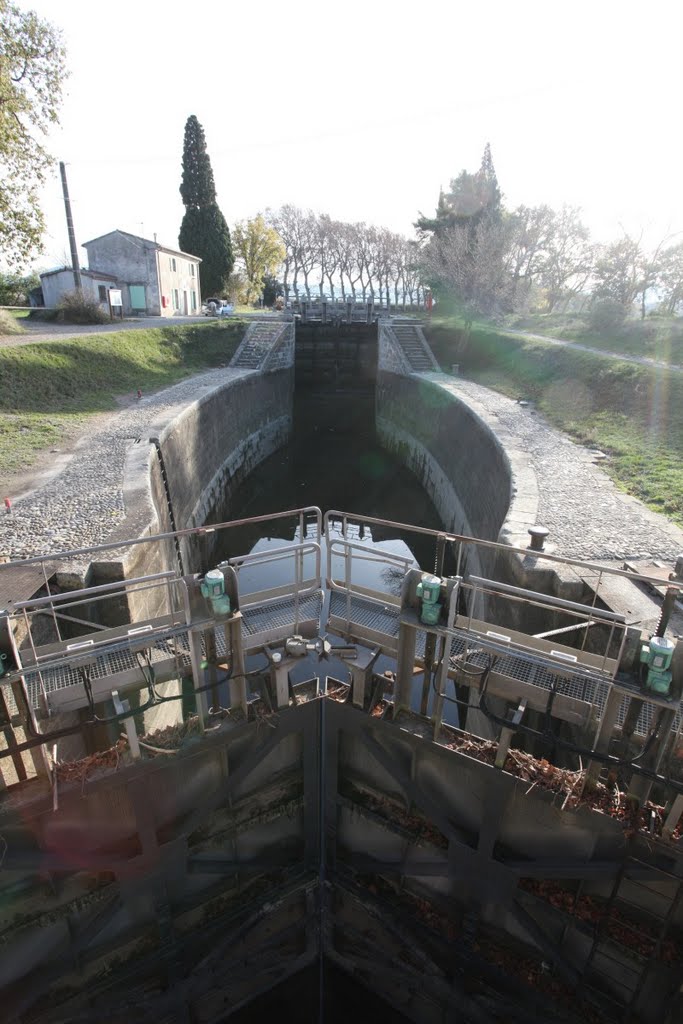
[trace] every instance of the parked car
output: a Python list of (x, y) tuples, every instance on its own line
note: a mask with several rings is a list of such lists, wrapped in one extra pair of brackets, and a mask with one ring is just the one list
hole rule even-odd
[(205, 300), (202, 305), (202, 311), (204, 315), (226, 316), (231, 314), (234, 310), (233, 305), (224, 299), (212, 297)]

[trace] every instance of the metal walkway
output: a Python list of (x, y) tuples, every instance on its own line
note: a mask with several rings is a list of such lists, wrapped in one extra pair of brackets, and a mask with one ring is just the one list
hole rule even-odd
[[(439, 697), (448, 677), (474, 691), (490, 681), (491, 693), (509, 704), (527, 700), (529, 707), (583, 727), (595, 727), (611, 715), (616, 729), (635, 716), (634, 736), (646, 737), (664, 712), (668, 729), (678, 734), (683, 720), (683, 705), (639, 688), (636, 681), (617, 676), (627, 628), (620, 615), (478, 577), (458, 574), (469, 544), (493, 544), (349, 514), (308, 508), (260, 518), (254, 522), (295, 517), (294, 543), (232, 558), (221, 567), (231, 604), (231, 613), (214, 612), (212, 603), (200, 593), (201, 575), (182, 577), (173, 569), (150, 576), (10, 603), (9, 614), (0, 620), (0, 646), (7, 650), (6, 672), (0, 678), (10, 723), (20, 718), (22, 699), (36, 723), (52, 713), (92, 708), (113, 695), (189, 678), (198, 694), (205, 688), (205, 662), (230, 665), (230, 675), (242, 681), (231, 697), (247, 712), (244, 657), (265, 652), (277, 686), (277, 706), (289, 703), (288, 672), (297, 661), (286, 648), (286, 641), (299, 634), (313, 648), (323, 632), (394, 659), (403, 678), (401, 706), (408, 706), (414, 672), (439, 664)], [(447, 542), (458, 552), (456, 574), (442, 579), (451, 603), (434, 626), (425, 626), (419, 615), (414, 587), (421, 575), (412, 558), (369, 547), (357, 525), (361, 521), (367, 534), (378, 524), (384, 537), (387, 527), (433, 535), (442, 559)], [(485, 611), (488, 599), (500, 611), (506, 599), (525, 602), (537, 614), (542, 607), (576, 621), (580, 637), (603, 637), (605, 649), (602, 655), (562, 644), (565, 636), (547, 639), (513, 631), (494, 616), (473, 618), (473, 608)], [(250, 592), (242, 581), (257, 577), (250, 571), (259, 566), (268, 575), (277, 561), (280, 585)], [(97, 623), (112, 621), (112, 616), (96, 610), (111, 599), (117, 616), (125, 600), (133, 621), (107, 628)], [(349, 668), (360, 682), (353, 699), (368, 693), (369, 677), (359, 663), (371, 664), (363, 653)], [(381, 583), (370, 589), (356, 570), (370, 561)], [(324, 580), (330, 593), (328, 623), (321, 622)], [(325, 545), (327, 564), (323, 578), (320, 545)], [(46, 644), (46, 622), (56, 638)], [(43, 570), (39, 560), (33, 560), (31, 571)], [(518, 608), (513, 621), (525, 621)], [(391, 589), (400, 581), (401, 596)], [(34, 616), (42, 625), (33, 631)], [(143, 611), (155, 607), (156, 617)]]

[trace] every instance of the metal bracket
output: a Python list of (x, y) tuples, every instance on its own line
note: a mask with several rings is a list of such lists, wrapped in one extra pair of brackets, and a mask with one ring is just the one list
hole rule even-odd
[(519, 704), (510, 721), (510, 726), (502, 727), (495, 760), (495, 767), (502, 769), (506, 761), (512, 739), (517, 728), (520, 725), (527, 706), (527, 701), (526, 698), (519, 700)]
[[(123, 720), (123, 723), (132, 757), (135, 759), (140, 759), (141, 755), (140, 747), (134, 720), (131, 716)], [(117, 715), (122, 715), (130, 712), (130, 704), (128, 700), (121, 700), (118, 690), (112, 690), (111, 697)]]

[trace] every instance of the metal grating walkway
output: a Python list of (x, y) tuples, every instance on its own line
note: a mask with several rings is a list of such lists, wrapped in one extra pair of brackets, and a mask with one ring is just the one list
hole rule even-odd
[[(565, 668), (556, 672), (521, 656), (512, 654), (499, 657), (495, 663), (495, 670), (498, 675), (503, 675), (510, 679), (537, 686), (548, 691), (555, 689), (558, 694), (595, 705), (602, 711), (609, 692), (610, 684), (589, 678), (585, 675), (572, 672)], [(470, 650), (467, 662), (483, 669), (488, 665), (489, 657), (485, 651), (472, 651), (470, 642)], [(452, 647), (452, 658), (464, 652), (466, 648), (466, 641), (461, 638), (455, 638)]]
[(319, 620), (322, 604), (322, 593), (315, 593), (299, 599), (298, 614), (296, 607), (296, 600), (294, 596), (284, 598), (283, 600), (260, 606), (249, 607), (248, 605), (241, 607), (243, 619), (243, 635), (253, 636), (269, 630), (293, 628), (296, 621)]
[(399, 607), (391, 605), (382, 605), (374, 601), (355, 595), (351, 595), (349, 600), (346, 595), (337, 591), (332, 591), (330, 602), (330, 615), (342, 620), (385, 635), (397, 640), (399, 629)]
[[(82, 689), (85, 676), (90, 682), (112, 679), (112, 689), (117, 687), (116, 678), (125, 673), (140, 673), (140, 682), (144, 684), (143, 668), (147, 666), (142, 652), (147, 655), (153, 668), (163, 666), (168, 670), (170, 666), (180, 676), (191, 674), (190, 649), (188, 630), (176, 627), (172, 636), (163, 637), (146, 646), (138, 640), (133, 647), (130, 638), (124, 638), (99, 652), (86, 650), (70, 656), (66, 651), (61, 664), (52, 664), (40, 669), (28, 668), (24, 673), (29, 702), (34, 709), (39, 710), (44, 706), (44, 697), (72, 687)], [(291, 596), (267, 605), (247, 607), (242, 611), (242, 631), (244, 636), (254, 636), (269, 630), (279, 630), (284, 634), (293, 631), (297, 622), (319, 621), (322, 605), (322, 594), (314, 593), (300, 599), (297, 610), (295, 597)], [(220, 658), (226, 655), (225, 634), (223, 629), (217, 628), (215, 632), (216, 653)], [(10, 688), (6, 687), (4, 691), (10, 715), (17, 712)], [(205, 645), (202, 638), (202, 653), (205, 654)]]
[[(597, 722), (601, 719), (611, 686), (609, 680), (602, 681), (564, 667), (556, 672), (521, 655), (507, 654), (499, 657), (496, 663), (497, 674), (538, 687), (550, 693), (554, 689), (556, 693), (592, 705), (595, 709)], [(347, 633), (354, 635), (354, 626), (381, 634), (397, 642), (399, 629), (399, 610), (391, 605), (384, 605), (352, 593), (349, 601), (343, 592), (332, 591), (330, 603), (330, 616), (345, 624)], [(657, 706), (645, 700), (635, 728), (636, 735), (647, 735), (653, 723)], [(489, 662), (486, 651), (474, 651), (470, 640), (469, 662), (484, 669)], [(456, 636), (452, 638), (451, 657), (456, 657), (465, 651), (467, 644), (465, 639)], [(623, 696), (617, 718), (617, 725), (623, 725), (630, 701), (629, 696)], [(680, 702), (672, 730), (676, 733), (683, 717), (683, 701)], [(423, 653), (425, 634), (418, 630), (416, 649), (418, 656)]]
[[(130, 671), (140, 671), (142, 680), (142, 667), (146, 662), (140, 660), (128, 645), (121, 644), (116, 647), (89, 659), (85, 656), (73, 661), (44, 669), (27, 671), (24, 675), (29, 701), (35, 710), (43, 706), (43, 688), (46, 695), (71, 687), (82, 687), (84, 674), (92, 681), (109, 678)], [(145, 650), (152, 666), (175, 659), (180, 675), (191, 672), (188, 641), (186, 632), (167, 640), (161, 639)]]

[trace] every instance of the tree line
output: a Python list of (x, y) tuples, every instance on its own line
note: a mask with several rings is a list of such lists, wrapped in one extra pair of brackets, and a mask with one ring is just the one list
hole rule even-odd
[(348, 223), (289, 204), (236, 224), (232, 235), (217, 203), (216, 189), (203, 129), (195, 115), (191, 115), (185, 125), (180, 192), (186, 211), (180, 228), (179, 248), (202, 258), (201, 275), (203, 295), (229, 295), (249, 303), (261, 298), (268, 281), (272, 297), (282, 293), (285, 302), (313, 296), (379, 302), (403, 307), (424, 300), (424, 290), (419, 244), (389, 230), (362, 222)]
[(349, 223), (333, 219), (327, 214), (318, 214), (287, 203), (278, 209), (266, 211), (266, 219), (282, 240), (284, 251), (281, 270), (283, 292), (286, 300), (327, 296), (332, 299), (370, 301), (400, 306), (421, 302), (424, 297), (424, 287), (421, 271), (419, 248), (416, 242), (390, 230), (361, 222)]
[[(467, 316), (534, 310), (549, 312), (578, 309), (601, 303), (626, 315), (637, 304), (643, 317), (650, 303), (671, 316), (683, 309), (683, 242), (678, 234), (648, 248), (641, 237), (627, 235), (606, 245), (593, 241), (578, 209), (569, 205), (554, 211), (549, 205), (505, 207), (488, 144), (476, 172), (464, 170), (439, 195), (434, 216), (417, 216), (415, 239), (363, 222), (349, 223), (289, 204), (237, 224), (232, 234), (220, 209), (202, 127), (194, 115), (186, 121), (180, 192), (186, 209), (179, 235), (179, 247), (201, 257), (202, 293), (220, 295), (237, 290), (249, 303), (262, 295), (265, 286), (271, 295), (281, 289), (286, 299), (318, 296), (388, 303), (395, 306), (422, 302), (429, 287), (439, 300), (453, 301)], [(44, 224), (36, 195), (53, 160), (42, 143), (50, 127), (57, 122), (67, 63), (59, 30), (30, 12), (23, 12), (10, 0), (0, 0), (0, 250), (9, 271), (19, 271), (39, 251)], [(16, 292), (17, 279), (11, 279), (6, 291)]]
[(591, 303), (611, 304), (624, 315), (638, 302), (644, 317), (648, 296), (657, 298), (660, 311), (673, 315), (683, 303), (683, 242), (673, 243), (673, 236), (663, 238), (654, 249), (645, 248), (642, 239), (627, 235), (609, 244), (593, 242), (577, 208), (564, 205), (559, 212), (546, 205), (505, 208), (488, 144), (477, 172), (462, 171), (446, 192), (441, 191), (434, 217), (420, 216), (416, 224), (420, 243), (420, 263), (424, 277), (441, 297), (453, 298), (466, 315), (505, 313), (533, 309), (546, 312), (582, 308)]

